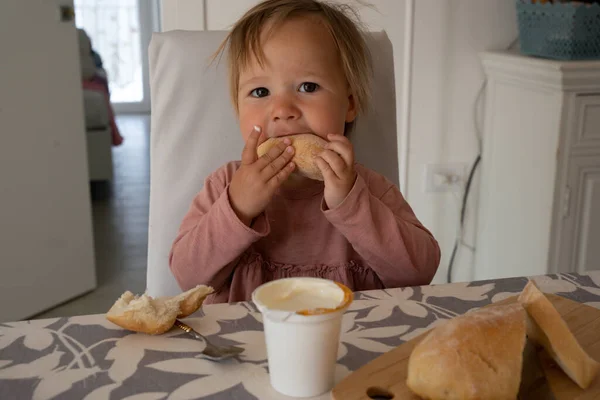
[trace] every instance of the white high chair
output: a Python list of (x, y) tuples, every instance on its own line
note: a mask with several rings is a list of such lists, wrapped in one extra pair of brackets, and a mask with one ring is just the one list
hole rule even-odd
[[(243, 143), (234, 111), (229, 100), (229, 91), (226, 77), (227, 67), (224, 55), (220, 63), (210, 64), (210, 58), (226, 35), (227, 31), (171, 31), (153, 34), (149, 49), (151, 100), (151, 169), (147, 282), (147, 293), (152, 296), (174, 295), (182, 292), (169, 269), (168, 256), (180, 224), (194, 197), (202, 187), (205, 179), (210, 173), (228, 161), (240, 159)], [(372, 108), (368, 114), (359, 118), (350, 137), (355, 147), (356, 160), (384, 175), (394, 183), (398, 183), (398, 166), (395, 89), (392, 45), (385, 32), (369, 33), (367, 40), (373, 62)]]

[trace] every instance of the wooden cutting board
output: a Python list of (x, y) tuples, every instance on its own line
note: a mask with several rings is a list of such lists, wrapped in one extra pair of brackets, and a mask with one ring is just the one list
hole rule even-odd
[[(384, 354), (352, 373), (334, 387), (332, 391), (332, 399), (337, 400), (401, 399), (420, 400), (418, 396), (414, 395), (406, 385), (408, 362), (409, 357), (416, 344), (422, 340), (427, 332)], [(581, 345), (593, 359), (600, 361), (600, 310), (556, 295), (546, 294), (565, 321)], [(552, 390), (557, 400), (569, 400), (600, 399), (600, 375), (586, 391), (579, 388), (548, 356), (542, 351), (541, 362)], [(517, 301), (517, 296), (513, 296), (490, 306), (513, 303)]]

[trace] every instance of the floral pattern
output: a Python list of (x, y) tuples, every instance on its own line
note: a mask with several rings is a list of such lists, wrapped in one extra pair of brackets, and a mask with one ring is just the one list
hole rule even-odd
[[(160, 337), (128, 332), (106, 320), (103, 315), (78, 316), (69, 318), (24, 321), (0, 324), (0, 398), (30, 398), (34, 399), (75, 398), (89, 400), (111, 399), (146, 400), (215, 398), (282, 399), (286, 397), (275, 392), (269, 384), (268, 367), (261, 316), (252, 303), (206, 305), (198, 314), (186, 320), (193, 328), (206, 335), (217, 344), (234, 344), (245, 349), (239, 359), (215, 362), (202, 358), (203, 344), (175, 328)], [(341, 379), (371, 360), (426, 331), (444, 320), (520, 293), (527, 282), (527, 278), (507, 278), (493, 281), (424, 286), (361, 292), (356, 292), (354, 301), (343, 317), (336, 378)], [(600, 271), (584, 275), (572, 274), (547, 275), (534, 278), (544, 292), (557, 294), (600, 308)]]

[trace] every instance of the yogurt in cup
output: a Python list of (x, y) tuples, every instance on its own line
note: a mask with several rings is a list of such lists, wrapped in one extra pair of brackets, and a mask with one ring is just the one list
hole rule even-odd
[(349, 288), (339, 283), (324, 279), (303, 277), (280, 279), (263, 284), (253, 292), (252, 299), (263, 316), (263, 321), (271, 386), (277, 391), (285, 395), (295, 397), (311, 397), (320, 395), (332, 389), (334, 384), (334, 375), (341, 329), (342, 315), (351, 303), (353, 296)]

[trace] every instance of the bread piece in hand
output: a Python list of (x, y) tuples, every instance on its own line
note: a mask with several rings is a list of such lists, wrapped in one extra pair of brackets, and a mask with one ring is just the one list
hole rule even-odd
[(280, 137), (269, 138), (258, 147), (257, 152), (259, 158), (266, 153), (274, 146), (286, 138), (290, 139), (295, 150), (292, 160), (296, 165), (295, 171), (304, 176), (311, 179), (323, 181), (323, 175), (313, 159), (322, 152), (327, 141), (313, 134), (298, 134)]
[(516, 399), (519, 390), (526, 335), (526, 313), (519, 304), (512, 304), (487, 307), (456, 317), (437, 326), (413, 349), (409, 359), (407, 385), (414, 393), (426, 399), (440, 400), (453, 399), (482, 399), (493, 400)]
[(198, 310), (207, 296), (213, 292), (212, 288), (204, 285), (200, 285), (196, 287), (173, 297), (162, 297), (154, 299), (146, 294), (139, 296), (127, 291), (116, 301), (106, 315), (107, 319), (119, 326), (132, 331), (156, 335), (170, 330), (177, 318), (183, 318), (193, 313)]
[(519, 296), (518, 300), (523, 306), (530, 317), (527, 324), (527, 334), (531, 340), (542, 346), (568, 376), (582, 389), (589, 387), (600, 369), (600, 364), (591, 358), (580, 345), (559, 313), (554, 307), (549, 299), (542, 293), (534, 282), (530, 280)]

